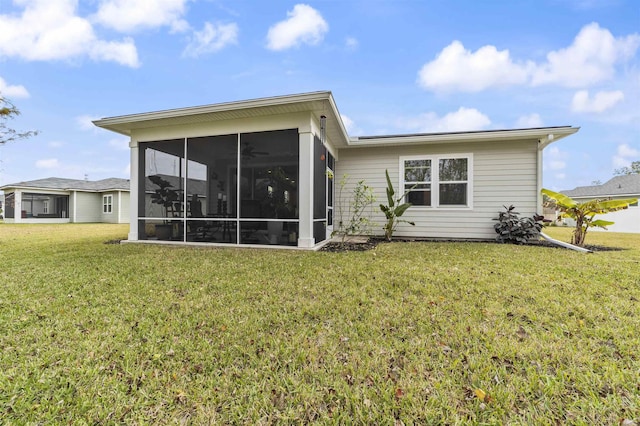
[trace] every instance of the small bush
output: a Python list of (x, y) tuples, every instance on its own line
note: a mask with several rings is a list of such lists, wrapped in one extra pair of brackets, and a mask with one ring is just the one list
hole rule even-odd
[(540, 215), (536, 215), (529, 217), (520, 218), (519, 213), (514, 211), (515, 207), (512, 205), (508, 207), (504, 206), (505, 211), (499, 213), (498, 218), (492, 219), (498, 221), (494, 226), (495, 231), (498, 235), (495, 239), (503, 243), (525, 244), (531, 240), (537, 240), (544, 225), (544, 217)]
[[(344, 174), (340, 182), (338, 197), (340, 200), (337, 211), (338, 216), (334, 222), (335, 229), (331, 236), (341, 236), (341, 244), (345, 244), (347, 238), (351, 236), (360, 235), (371, 235), (373, 223), (370, 218), (372, 206), (376, 200), (372, 187), (366, 184), (364, 180), (358, 181), (354, 188), (352, 196), (348, 204), (344, 203), (343, 194), (348, 182), (348, 175)], [(333, 179), (333, 175), (329, 175), (330, 179)]]

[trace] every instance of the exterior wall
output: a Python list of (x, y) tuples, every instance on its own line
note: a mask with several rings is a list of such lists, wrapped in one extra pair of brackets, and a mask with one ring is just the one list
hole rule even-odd
[[(123, 191), (116, 191), (114, 192), (105, 192), (100, 194), (100, 208), (101, 222), (108, 223), (129, 223), (129, 192)], [(103, 197), (106, 195), (112, 195), (112, 213), (103, 213)]]
[[(401, 218), (415, 222), (416, 226), (401, 223), (394, 235), (400, 237), (448, 238), (467, 239), (495, 239), (494, 219), (504, 207), (513, 204), (521, 215), (533, 215), (537, 210), (538, 190), (537, 186), (538, 154), (537, 141), (506, 142), (501, 142), (415, 145), (411, 146), (361, 147), (340, 150), (336, 168), (336, 223), (339, 218), (340, 205), (345, 208), (357, 182), (364, 179), (365, 183), (373, 187), (378, 201), (374, 206), (372, 218), (376, 225), (374, 229), (376, 235), (381, 235), (384, 218), (377, 205), (386, 202), (386, 189), (385, 169), (387, 169), (397, 193), (401, 193), (400, 182), (400, 157), (422, 155), (471, 154), (473, 158), (471, 165), (472, 208), (453, 208), (411, 207)], [(339, 195), (339, 181), (345, 173), (349, 176), (349, 183)]]
[(81, 223), (94, 223), (102, 221), (102, 194), (96, 193), (75, 192), (75, 196), (74, 198), (75, 204), (72, 211), (75, 211), (75, 216), (72, 222)]
[[(100, 194), (99, 193), (100, 204), (100, 208), (101, 222), (108, 223), (118, 223), (118, 207), (119, 209), (118, 200), (118, 192), (105, 192)], [(103, 198), (107, 195), (111, 195), (112, 199), (112, 209), (111, 213), (104, 213), (103, 208)]]
[(117, 195), (118, 209), (117, 211), (118, 215), (118, 223), (129, 223), (129, 219), (130, 211), (129, 213), (130, 203), (130, 192), (120, 191)]
[[(597, 216), (598, 219), (615, 222), (614, 224), (607, 227), (609, 232), (632, 233), (640, 233), (640, 207), (636, 206), (632, 206), (627, 209), (612, 213)], [(600, 228), (591, 228), (590, 230), (608, 232)]]
[[(298, 128), (299, 133), (312, 132), (312, 126), (311, 113), (291, 114), (276, 115), (238, 119), (194, 123), (187, 125), (166, 126), (132, 130), (131, 142), (130, 147), (137, 147), (137, 142), (154, 141), (190, 137), (225, 135), (229, 134)], [(134, 183), (131, 181), (131, 188), (135, 188)]]

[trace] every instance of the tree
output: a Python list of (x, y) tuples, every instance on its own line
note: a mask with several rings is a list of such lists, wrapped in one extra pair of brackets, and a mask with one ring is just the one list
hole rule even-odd
[(20, 111), (14, 106), (12, 102), (0, 94), (0, 145), (17, 140), (26, 138), (37, 135), (38, 131), (32, 131), (20, 132), (12, 128), (7, 125), (8, 120), (14, 119), (16, 116), (20, 115)]
[(614, 170), (614, 175), (616, 176), (625, 175), (636, 174), (640, 174), (640, 160), (638, 161), (633, 161), (630, 166), (617, 169)]
[(545, 203), (545, 207), (554, 207), (561, 212), (560, 218), (570, 218), (576, 221), (575, 228), (572, 235), (571, 244), (583, 247), (588, 229), (592, 227), (599, 227), (604, 229), (608, 226), (614, 224), (614, 222), (597, 219), (595, 219), (595, 215), (609, 213), (628, 208), (629, 205), (636, 203), (639, 199), (603, 200), (592, 200), (581, 203), (575, 201), (566, 195), (546, 189), (542, 189), (542, 193), (549, 198)]

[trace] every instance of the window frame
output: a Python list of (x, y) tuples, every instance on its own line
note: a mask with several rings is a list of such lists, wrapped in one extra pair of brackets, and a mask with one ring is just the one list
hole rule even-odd
[(113, 212), (113, 194), (107, 194), (103, 195), (103, 209), (102, 213), (105, 214), (112, 214)]
[[(462, 210), (469, 210), (473, 209), (473, 153), (448, 153), (446, 154), (422, 155), (401, 156), (399, 159), (399, 187), (403, 194), (407, 183), (405, 180), (405, 161), (428, 160), (431, 162), (431, 206), (419, 205), (413, 205), (412, 209)], [(453, 205), (449, 204), (443, 205), (440, 204), (440, 160), (447, 159), (467, 159), (467, 181), (443, 181), (442, 184), (467, 183), (467, 201), (466, 205)]]

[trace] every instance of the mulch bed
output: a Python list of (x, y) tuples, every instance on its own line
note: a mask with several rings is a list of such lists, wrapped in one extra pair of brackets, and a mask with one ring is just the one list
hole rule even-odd
[[(332, 252), (364, 251), (372, 250), (380, 244), (385, 243), (408, 242), (420, 242), (424, 243), (435, 242), (461, 242), (461, 240), (440, 240), (418, 239), (394, 239), (390, 242), (380, 238), (368, 238), (370, 239), (359, 241), (331, 242), (322, 247), (319, 251)], [(617, 247), (590, 245), (586, 245), (583, 247), (594, 252), (607, 251), (621, 251), (626, 249)], [(548, 241), (542, 240), (531, 242), (526, 245), (535, 246), (540, 246), (555, 249), (567, 249), (554, 244)], [(476, 242), (502, 244), (496, 241), (486, 241), (464, 240), (464, 242)]]
[(103, 243), (105, 244), (120, 244), (122, 240), (120, 239), (114, 239), (112, 240), (108, 240)]

